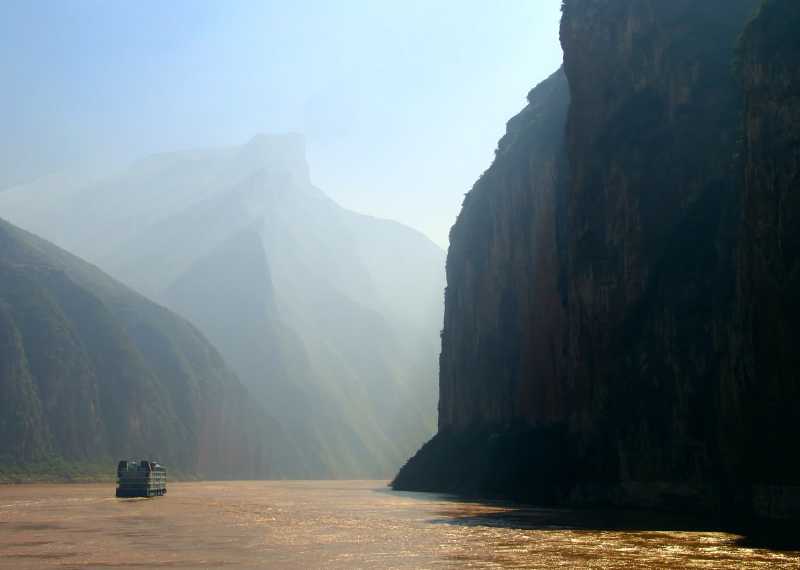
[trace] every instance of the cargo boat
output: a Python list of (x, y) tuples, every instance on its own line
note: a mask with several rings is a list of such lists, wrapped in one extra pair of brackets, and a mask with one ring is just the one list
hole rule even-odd
[(123, 460), (118, 462), (117, 473), (117, 482), (116, 497), (146, 497), (161, 496), (166, 494), (166, 468), (156, 462), (145, 460)]

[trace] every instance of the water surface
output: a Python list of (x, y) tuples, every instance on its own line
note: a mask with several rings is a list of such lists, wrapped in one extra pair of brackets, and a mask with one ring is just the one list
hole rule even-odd
[(800, 567), (800, 552), (747, 547), (740, 536), (695, 528), (665, 517), (656, 521), (637, 513), (594, 513), (526, 508), (497, 504), (468, 502), (435, 495), (399, 493), (386, 490), (384, 481), (332, 481), (324, 482), (215, 482), (170, 484), (167, 497), (150, 499), (115, 499), (112, 485), (0, 485), (0, 568), (283, 568), (642, 568), (665, 567), (712, 568), (767, 568)]

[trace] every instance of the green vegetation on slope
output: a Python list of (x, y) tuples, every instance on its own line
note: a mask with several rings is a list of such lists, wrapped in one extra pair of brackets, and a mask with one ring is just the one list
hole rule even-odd
[(269, 451), (260, 441), (274, 427), (253, 403), (213, 347), (188, 323), (109, 278), (93, 266), (0, 219), (0, 349), (3, 353), (0, 381), (0, 404), (3, 408), (0, 450), (5, 473), (36, 471), (37, 464), (45, 472), (81, 473), (70, 466), (95, 465), (112, 457), (153, 457), (182, 472), (215, 477), (261, 477), (270, 475)]

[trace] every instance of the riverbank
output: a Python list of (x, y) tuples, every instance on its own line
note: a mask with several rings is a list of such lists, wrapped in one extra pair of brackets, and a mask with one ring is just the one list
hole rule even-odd
[[(111, 459), (90, 462), (68, 461), (58, 458), (48, 458), (41, 460), (23, 464), (0, 461), (0, 485), (7, 484), (63, 484), (114, 483), (116, 479), (117, 460)], [(200, 474), (187, 474), (179, 471), (171, 470), (167, 465), (169, 481), (196, 481), (204, 479)]]

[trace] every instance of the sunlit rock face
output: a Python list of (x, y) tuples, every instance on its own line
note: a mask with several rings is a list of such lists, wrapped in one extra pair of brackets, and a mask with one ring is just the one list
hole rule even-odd
[[(764, 484), (795, 481), (795, 459), (777, 459), (799, 432), (790, 422), (798, 384), (791, 374), (799, 369), (789, 341), (793, 321), (795, 212), (790, 190), (796, 183), (796, 113), (789, 93), (796, 92), (796, 57), (768, 58), (794, 48), (787, 31), (782, 48), (769, 41), (763, 18), (782, 3), (769, 4), (751, 25), (741, 47), (745, 91), (734, 69), (740, 37), (761, 3), (755, 0), (692, 2), (566, 0), (561, 28), (566, 86), (560, 90), (558, 73), (532, 92), (528, 108), (510, 122), (494, 163), (468, 196), (451, 236), (441, 367), (439, 434), (408, 463), (395, 480), (396, 487), (511, 496), (553, 503), (609, 503), (705, 510), (764, 511)], [(759, 58), (746, 55), (753, 44), (763, 47)], [(546, 120), (526, 121), (533, 109)]]

